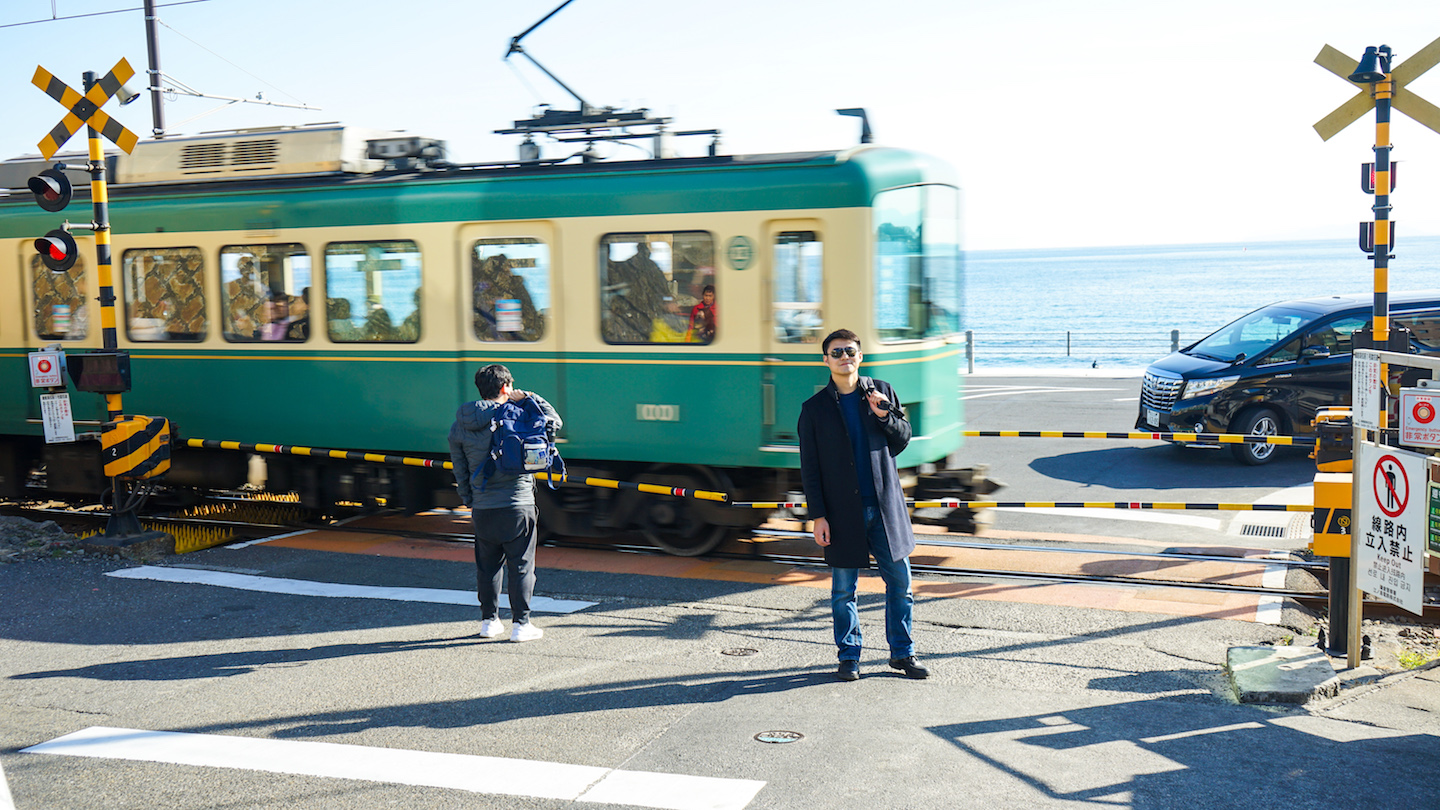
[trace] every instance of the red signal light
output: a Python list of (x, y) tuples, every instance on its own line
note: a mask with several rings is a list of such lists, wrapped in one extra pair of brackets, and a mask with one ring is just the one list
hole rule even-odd
[(47, 269), (53, 272), (65, 272), (75, 265), (78, 257), (78, 247), (74, 239), (67, 231), (57, 229), (49, 232), (43, 237), (35, 240), (34, 245)]
[(62, 170), (54, 168), (42, 171), (39, 175), (29, 178), (28, 188), (34, 193), (36, 203), (46, 211), (57, 212), (64, 209), (70, 202), (73, 190), (69, 179)]

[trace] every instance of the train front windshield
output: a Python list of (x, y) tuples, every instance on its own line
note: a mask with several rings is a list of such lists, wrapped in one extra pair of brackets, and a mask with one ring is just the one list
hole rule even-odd
[(881, 339), (887, 342), (942, 337), (960, 332), (961, 280), (958, 188), (941, 185), (920, 185), (886, 191), (876, 195), (873, 206), (875, 229), (875, 281), (874, 294), (876, 323)]

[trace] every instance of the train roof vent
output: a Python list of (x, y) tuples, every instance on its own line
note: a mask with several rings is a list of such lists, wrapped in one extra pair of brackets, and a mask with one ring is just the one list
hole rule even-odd
[(236, 166), (262, 164), (272, 164), (277, 161), (279, 152), (279, 142), (275, 139), (240, 141), (232, 144), (230, 165)]
[(380, 171), (385, 163), (367, 155), (367, 141), (390, 133), (333, 125), (304, 126), (206, 133), (199, 136), (142, 141), (133, 153), (120, 159), (116, 182), (124, 184), (214, 181), (271, 176), (321, 175)]
[(223, 167), (225, 160), (225, 145), (218, 143), (187, 144), (182, 147), (180, 157), (180, 167), (182, 171), (211, 170), (218, 170)]

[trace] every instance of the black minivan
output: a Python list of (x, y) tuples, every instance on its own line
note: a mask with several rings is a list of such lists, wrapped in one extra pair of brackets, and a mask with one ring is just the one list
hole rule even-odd
[[(1350, 404), (1352, 334), (1370, 325), (1373, 302), (1372, 293), (1311, 298), (1272, 304), (1250, 312), (1195, 343), (1150, 365), (1144, 376), (1136, 427), (1141, 430), (1161, 432), (1237, 433), (1263, 435), (1305, 435), (1313, 433), (1311, 423), (1318, 408)], [(1411, 330), (1411, 351), (1440, 355), (1440, 291), (1392, 293), (1389, 298), (1390, 323)], [(1271, 461), (1276, 444), (1237, 444), (1230, 447), (1237, 460), (1252, 466)]]

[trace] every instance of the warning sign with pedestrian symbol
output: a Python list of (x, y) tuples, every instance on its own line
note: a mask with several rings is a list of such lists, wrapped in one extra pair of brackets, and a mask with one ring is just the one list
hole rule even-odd
[(1373, 468), (1374, 490), (1377, 506), (1387, 516), (1393, 518), (1402, 515), (1408, 502), (1409, 492), (1409, 478), (1404, 467), (1394, 455), (1385, 455)]
[(1409, 446), (1432, 447), (1440, 447), (1440, 393), (1432, 389), (1401, 389), (1400, 395), (1401, 403), (1400, 416), (1401, 444)]
[(1361, 441), (1358, 447), (1356, 468), (1358, 520), (1353, 527), (1354, 545), (1353, 559), (1360, 589), (1418, 615), (1423, 609), (1424, 544), (1427, 533), (1426, 481), (1430, 457), (1415, 453)]

